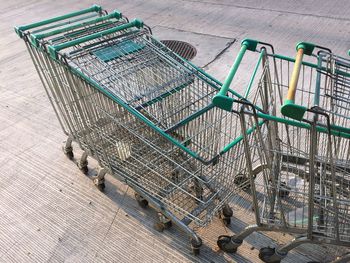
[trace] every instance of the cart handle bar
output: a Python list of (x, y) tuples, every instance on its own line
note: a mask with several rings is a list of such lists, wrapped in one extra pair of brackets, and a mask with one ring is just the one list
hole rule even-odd
[(114, 10), (113, 12), (107, 15), (96, 18), (79, 24), (72, 25), (52, 31), (46, 33), (36, 34), (31, 34), (30, 37), (32, 44), (36, 47), (40, 46), (39, 45), (39, 40), (52, 36), (66, 32), (77, 28), (82, 27), (89, 25), (94, 24), (115, 18), (116, 19), (120, 19), (122, 18), (122, 14), (119, 10)]
[(17, 26), (15, 27), (15, 31), (20, 38), (23, 38), (24, 32), (24, 31), (38, 27), (46, 25), (52, 23), (78, 16), (88, 13), (93, 12), (100, 12), (102, 11), (102, 7), (98, 5), (92, 5), (91, 7), (78, 11), (77, 11), (60, 16), (49, 19), (34, 23), (21, 26)]
[(281, 108), (281, 113), (285, 116), (298, 120), (302, 120), (304, 115), (307, 110), (307, 108), (303, 106), (295, 104), (295, 96), (298, 82), (304, 54), (311, 55), (315, 47), (316, 46), (310, 43), (302, 42), (297, 44), (296, 48), (297, 52), (293, 69), (291, 79), (289, 84), (288, 91), (287, 95)]
[(142, 21), (138, 19), (134, 19), (133, 21), (119, 26), (115, 27), (99, 32), (79, 38), (71, 41), (56, 45), (49, 45), (48, 48), (50, 55), (53, 59), (58, 59), (58, 54), (57, 54), (60, 50), (74, 46), (82, 43), (88, 41), (98, 38), (123, 30), (134, 27), (141, 28), (144, 26), (143, 21)]
[(214, 105), (218, 107), (227, 111), (231, 111), (234, 100), (234, 99), (227, 96), (228, 91), (234, 77), (238, 69), (246, 51), (246, 50), (255, 51), (256, 51), (257, 46), (260, 42), (256, 40), (248, 39), (244, 39), (241, 43), (241, 48), (230, 70), (228, 75), (225, 80), (219, 92), (213, 97), (212, 101)]
[(308, 110), (307, 107), (301, 105), (295, 104), (295, 96), (297, 88), (301, 67), (303, 63), (303, 58), (304, 54), (309, 56), (312, 55), (315, 48), (321, 49), (331, 53), (331, 50), (327, 48), (310, 43), (306, 42), (299, 42), (296, 46), (297, 52), (293, 69), (291, 78), (288, 89), (287, 95), (281, 108), (281, 112), (284, 116), (300, 121), (302, 120), (306, 111)]

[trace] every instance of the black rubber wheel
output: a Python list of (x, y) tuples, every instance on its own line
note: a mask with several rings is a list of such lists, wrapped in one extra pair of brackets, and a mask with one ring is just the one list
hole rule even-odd
[(229, 226), (231, 222), (231, 217), (223, 217), (222, 220), (225, 226)]
[(141, 208), (147, 208), (149, 204), (149, 202), (140, 195), (139, 194), (135, 192), (135, 194), (134, 195), (136, 200)]
[(68, 151), (70, 152), (66, 152), (65, 154), (69, 160), (73, 160), (74, 156), (74, 155), (73, 151)]
[(164, 224), (160, 222), (156, 222), (154, 225), (154, 229), (158, 231), (159, 232), (163, 232), (165, 228)]
[(261, 248), (259, 251), (259, 257), (263, 262), (272, 263), (278, 263), (281, 261), (279, 260), (271, 261), (270, 259), (275, 253), (275, 248), (265, 247), (266, 248)]
[(243, 190), (246, 191), (250, 189), (250, 182), (248, 177), (243, 174), (239, 174), (235, 176), (234, 183)]
[(289, 196), (290, 190), (290, 186), (289, 188), (285, 182), (281, 182), (281, 186), (285, 188), (286, 189), (280, 190), (279, 191), (279, 197), (281, 198), (285, 198)]
[(104, 191), (105, 187), (105, 183), (101, 183), (103, 184), (99, 184), (96, 186), (98, 189), (99, 190), (102, 192)]
[(83, 174), (87, 175), (88, 173), (88, 169), (89, 171), (88, 166), (84, 166), (80, 168), (80, 170)]
[(191, 246), (193, 254), (196, 256), (200, 254), (200, 248), (202, 245), (202, 241), (199, 237), (196, 239), (191, 239)]
[(143, 200), (137, 200), (138, 203), (141, 208), (147, 208), (149, 203), (148, 202), (146, 199), (141, 199)]
[(200, 253), (200, 248), (196, 248), (192, 247), (192, 249), (193, 255), (198, 256)]
[(165, 229), (168, 229), (172, 227), (172, 221), (168, 221), (165, 223), (164, 224)]
[(230, 253), (236, 253), (237, 249), (237, 247), (230, 247), (229, 245), (231, 242), (231, 236), (230, 236), (222, 235), (224, 236), (219, 236), (218, 241), (217, 239), (217, 244), (220, 249), (225, 252)]
[(281, 198), (285, 198), (289, 196), (289, 191), (287, 190), (280, 190), (279, 193), (279, 197)]
[(228, 217), (229, 218), (233, 216), (233, 212), (232, 208), (228, 205), (226, 205), (228, 204), (224, 205), (222, 209), (222, 213), (224, 217)]

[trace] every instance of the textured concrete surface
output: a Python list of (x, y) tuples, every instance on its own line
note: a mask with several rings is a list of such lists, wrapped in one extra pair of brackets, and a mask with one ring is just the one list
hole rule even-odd
[[(273, 43), (277, 52), (293, 56), (295, 43), (302, 40), (329, 47), (335, 52), (344, 56), (350, 47), (350, 2), (346, 0), (328, 1), (324, 0), (296, 1), (212, 0), (204, 1), (154, 0), (140, 1), (96, 1), (2, 0), (0, 14), (0, 262), (237, 262), (259, 262), (257, 255), (260, 247), (282, 243), (291, 237), (273, 233), (270, 237), (263, 234), (252, 234), (234, 256), (219, 252), (215, 244), (217, 236), (221, 234), (237, 232), (250, 221), (251, 215), (236, 213), (231, 227), (227, 228), (217, 219), (207, 229), (198, 229), (205, 242), (200, 257), (195, 257), (190, 253), (188, 238), (175, 228), (159, 233), (152, 228), (156, 213), (150, 209), (144, 210), (138, 207), (130, 188), (120, 183), (111, 176), (107, 176), (107, 186), (104, 195), (94, 187), (89, 177), (95, 173), (95, 161), (89, 160), (90, 171), (87, 177), (81, 174), (75, 165), (62, 154), (61, 144), (65, 139), (53, 112), (23, 43), (13, 32), (13, 26), (31, 22), (83, 8), (93, 3), (100, 4), (108, 10), (119, 9), (130, 18), (139, 17), (152, 27), (156, 36), (161, 39), (176, 39), (188, 41), (197, 48), (198, 54), (194, 61), (222, 81), (239, 49), (240, 40), (247, 37)], [(335, 257), (319, 246), (305, 246), (292, 251), (283, 262), (306, 262), (312, 260), (328, 262)], [(243, 71), (236, 80), (238, 90), (249, 75)], [(249, 69), (248, 63), (243, 64), (243, 69)], [(76, 158), (82, 153), (76, 148)], [(227, 50), (217, 57), (228, 44)]]

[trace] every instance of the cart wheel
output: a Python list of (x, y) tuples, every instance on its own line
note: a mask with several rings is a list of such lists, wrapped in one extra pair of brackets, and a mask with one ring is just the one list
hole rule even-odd
[(69, 160), (73, 160), (74, 156), (74, 155), (73, 151), (69, 151), (65, 153), (65, 154)]
[(137, 200), (138, 203), (141, 208), (147, 208), (148, 206), (148, 201), (144, 199), (142, 200)]
[(272, 256), (275, 255), (275, 248), (265, 247), (266, 248), (261, 248), (259, 251), (259, 257), (263, 262), (270, 263), (278, 263), (282, 260), (278, 259), (272, 259)]
[(88, 174), (88, 166), (84, 166), (80, 168), (79, 168), (82, 173), (86, 175)]
[(235, 176), (234, 183), (245, 191), (249, 190), (250, 189), (250, 185), (249, 178), (243, 174), (239, 174)]
[(145, 208), (147, 208), (149, 203), (148, 202), (147, 200), (142, 197), (142, 196), (135, 192), (135, 198), (138, 203), (140, 207)]
[(229, 253), (236, 253), (237, 249), (237, 247), (235, 247), (231, 241), (232, 237), (231, 236), (223, 235), (221, 236), (219, 236), (217, 242), (218, 247), (223, 251)]
[(163, 232), (165, 228), (165, 225), (164, 224), (160, 222), (158, 222), (154, 223), (154, 226), (153, 226), (155, 230), (157, 230), (159, 232)]
[(200, 248), (202, 245), (202, 241), (199, 237), (196, 241), (196, 239), (191, 239), (191, 245), (192, 251), (195, 256), (198, 256), (200, 253)]
[(172, 227), (172, 221), (170, 220), (165, 223), (163, 223), (166, 230), (167, 229), (168, 229)]
[(97, 187), (99, 191), (103, 192), (105, 188), (105, 183), (102, 183), (95, 186)]
[(231, 217), (223, 217), (222, 220), (225, 226), (229, 226), (231, 222)]
[(233, 216), (233, 211), (231, 207), (229, 205), (225, 204), (222, 209), (223, 216), (225, 217), (229, 217), (229, 218)]
[(281, 182), (281, 186), (287, 189), (279, 190), (279, 197), (281, 198), (285, 198), (289, 196), (290, 190), (290, 186), (289, 188), (285, 182)]
[(196, 248), (192, 247), (192, 249), (193, 255), (198, 256), (200, 253), (200, 248)]

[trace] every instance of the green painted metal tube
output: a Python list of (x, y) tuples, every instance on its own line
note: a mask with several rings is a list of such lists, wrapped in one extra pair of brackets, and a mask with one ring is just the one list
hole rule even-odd
[(123, 16), (122, 15), (120, 11), (116, 10), (111, 13), (111, 14), (100, 17), (81, 23), (54, 30), (46, 33), (37, 34), (33, 34), (30, 36), (32, 44), (37, 47), (38, 47), (39, 43), (39, 40), (48, 37), (63, 33), (68, 31), (82, 27), (93, 24), (105, 21), (111, 19), (116, 18), (114, 19), (119, 19)]
[(123, 30), (134, 27), (140, 28), (144, 26), (142, 21), (138, 19), (134, 19), (132, 22), (128, 23), (109, 29), (89, 35), (64, 43), (52, 46), (52, 45), (48, 46), (48, 50), (52, 58), (57, 59), (57, 52), (63, 49), (70, 47), (98, 38)]
[(227, 97), (227, 93), (231, 84), (232, 81), (237, 71), (245, 53), (247, 49), (247, 45), (243, 44), (242, 44), (241, 48), (230, 70), (228, 75), (225, 80), (218, 94), (214, 96), (212, 101), (214, 105), (221, 108), (222, 109), (229, 111), (232, 109), (233, 99), (234, 98)]
[[(221, 155), (227, 152), (232, 148), (237, 145), (237, 144), (243, 140), (243, 134), (237, 137), (230, 143), (225, 146), (220, 153), (220, 155)], [(251, 133), (257, 129), (256, 125), (253, 125), (253, 126), (247, 129), (246, 132), (247, 135), (251, 134)], [(261, 127), (265, 122), (265, 120), (262, 120), (258, 122), (258, 125)]]
[(26, 25), (20, 26), (15, 27), (15, 31), (22, 39), (23, 35), (23, 31), (46, 25), (52, 23), (71, 18), (77, 16), (92, 12), (100, 12), (102, 9), (102, 7), (98, 5), (94, 5), (89, 8), (84, 9), (79, 11), (74, 12), (64, 15), (45, 20), (38, 22)]
[(249, 94), (253, 83), (258, 69), (261, 63), (263, 57), (266, 53), (265, 49), (263, 49), (260, 53), (258, 60), (258, 62), (256, 64), (252, 75), (247, 88), (245, 93), (244, 98), (247, 98)]

